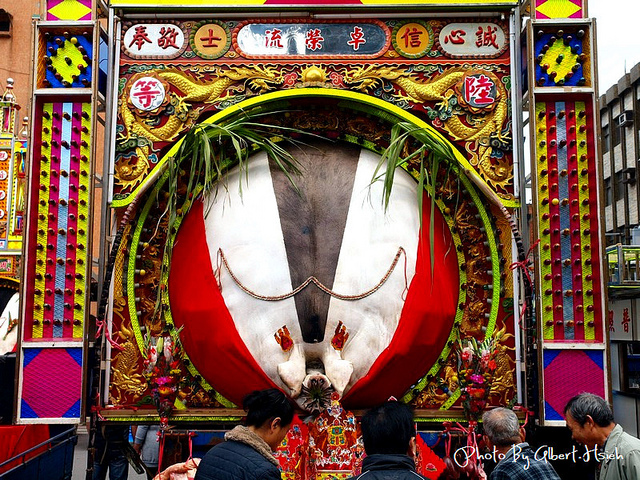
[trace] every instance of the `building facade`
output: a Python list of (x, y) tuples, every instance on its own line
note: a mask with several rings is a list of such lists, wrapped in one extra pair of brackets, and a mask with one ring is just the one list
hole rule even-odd
[(601, 144), (603, 164), (603, 180), (605, 203), (605, 240), (609, 270), (609, 332), (611, 344), (611, 378), (616, 419), (632, 434), (637, 435), (640, 431), (639, 421), (640, 415), (640, 287), (640, 197), (637, 171), (640, 158), (640, 63), (599, 98), (601, 129)]
[(40, 3), (31, 0), (24, 2), (4, 2), (0, 9), (0, 63), (0, 85), (4, 91), (7, 78), (13, 78), (15, 82), (14, 87), (14, 95), (22, 108), (19, 114), (20, 119), (29, 115), (32, 92), (31, 81), (33, 46), (32, 20), (40, 14)]

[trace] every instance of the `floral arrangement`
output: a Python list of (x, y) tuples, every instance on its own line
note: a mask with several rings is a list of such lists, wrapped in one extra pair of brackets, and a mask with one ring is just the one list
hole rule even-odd
[(162, 424), (166, 425), (172, 413), (179, 389), (179, 385), (183, 374), (179, 357), (180, 343), (170, 335), (162, 337), (152, 337), (147, 339), (146, 352), (146, 357), (144, 361), (144, 374), (151, 389), (152, 399), (158, 410)]
[(475, 338), (471, 337), (460, 340), (458, 344), (458, 360), (459, 370), (458, 379), (461, 391), (462, 402), (468, 420), (477, 420), (482, 413), (488, 402), (493, 374), (497, 367), (496, 357), (498, 353), (497, 344), (499, 339), (492, 336), (479, 343)]

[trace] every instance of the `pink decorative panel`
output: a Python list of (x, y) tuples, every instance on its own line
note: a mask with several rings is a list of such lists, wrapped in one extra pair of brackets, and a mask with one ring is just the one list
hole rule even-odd
[(23, 357), (23, 376), (20, 409), (20, 417), (24, 419), (35, 418), (79, 418), (82, 393), (82, 348), (38, 348), (36, 349), (25, 349)]
[(584, 392), (590, 392), (606, 398), (604, 379), (604, 350), (545, 350), (543, 354), (544, 374), (544, 388), (545, 402), (544, 406), (545, 420), (564, 420), (563, 411), (568, 400), (577, 394)]

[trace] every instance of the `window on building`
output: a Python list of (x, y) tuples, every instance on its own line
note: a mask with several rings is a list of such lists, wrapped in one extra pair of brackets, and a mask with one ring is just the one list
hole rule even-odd
[(630, 242), (628, 237), (627, 232), (628, 229), (624, 226), (622, 226), (617, 229), (617, 230), (619, 234), (618, 241), (624, 245), (625, 244), (629, 244)]
[(605, 233), (605, 242), (607, 247), (615, 245), (620, 242), (619, 241), (619, 235), (617, 232), (613, 231), (609, 231)]
[(611, 143), (614, 147), (620, 144), (621, 138), (621, 131), (620, 133), (621, 127), (620, 127), (613, 125), (611, 129)]
[(618, 201), (623, 199), (625, 194), (625, 185), (623, 181), (625, 177), (624, 173), (621, 171), (615, 172), (615, 200)]
[(613, 198), (612, 191), (611, 178), (608, 178), (604, 180), (605, 197), (605, 205), (608, 206), (612, 204)]
[(607, 125), (602, 127), (601, 134), (602, 148), (604, 154), (610, 150), (610, 130), (609, 125)]
[(11, 34), (11, 21), (12, 19), (10, 14), (3, 9), (0, 9), (0, 36), (7, 36)]

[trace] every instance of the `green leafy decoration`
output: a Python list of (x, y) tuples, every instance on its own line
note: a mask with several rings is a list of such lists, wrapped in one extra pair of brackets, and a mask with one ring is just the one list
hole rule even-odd
[[(433, 238), (434, 232), (434, 223), (437, 173), (441, 163), (447, 164), (450, 169), (455, 167), (455, 156), (451, 146), (444, 140), (435, 135), (430, 131), (408, 122), (398, 122), (391, 129), (389, 146), (382, 155), (373, 175), (372, 183), (383, 179), (383, 204), (387, 210), (393, 185), (396, 168), (406, 165), (414, 165), (418, 173), (418, 184), (417, 195), (419, 211), (420, 225), (422, 230), (423, 196), (425, 189), (431, 198), (431, 208), (429, 226), (429, 238)], [(430, 256), (432, 277), (434, 270), (434, 242), (430, 242)], [(384, 169), (384, 173), (380, 172)]]
[[(223, 123), (202, 123), (194, 126), (184, 137), (175, 155), (168, 159), (168, 178), (167, 183), (168, 195), (166, 208), (161, 217), (167, 216), (169, 228), (176, 223), (177, 215), (187, 215), (195, 196), (201, 191), (205, 195), (220, 187), (228, 189), (224, 176), (231, 168), (238, 167), (241, 173), (238, 187), (242, 196), (243, 180), (248, 180), (248, 160), (250, 155), (257, 151), (264, 151), (297, 190), (294, 177), (300, 174), (299, 163), (285, 147), (288, 144), (299, 145), (303, 143), (291, 136), (313, 135), (298, 129), (261, 123), (260, 119), (265, 113), (243, 115)], [(173, 242), (167, 241), (164, 250), (164, 258), (171, 258)], [(156, 315), (161, 307), (163, 290), (161, 287), (156, 304)], [(160, 277), (165, 279), (165, 263)], [(186, 199), (182, 207), (178, 204)]]

